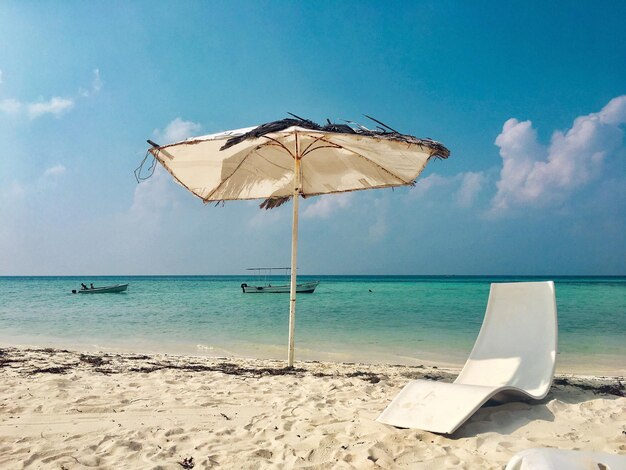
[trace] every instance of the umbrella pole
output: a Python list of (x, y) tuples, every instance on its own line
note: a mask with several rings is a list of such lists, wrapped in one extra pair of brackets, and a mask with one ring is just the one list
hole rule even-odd
[(300, 188), (300, 160), (297, 155), (295, 159), (294, 178), (293, 207), (292, 238), (291, 276), (290, 285), (290, 301), (289, 324), (288, 366), (293, 368), (294, 358), (294, 346), (295, 324), (296, 294), (297, 264), (298, 221), (298, 212)]

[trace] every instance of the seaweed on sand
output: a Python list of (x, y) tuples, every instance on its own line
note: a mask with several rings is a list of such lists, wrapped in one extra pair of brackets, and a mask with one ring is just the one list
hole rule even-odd
[(93, 366), (100, 366), (104, 364), (109, 363), (103, 357), (94, 355), (81, 354), (79, 358), (80, 360), (81, 361), (92, 365)]
[(27, 361), (24, 359), (5, 359), (0, 356), (0, 368), (5, 367), (9, 367), (12, 365), (10, 364), (19, 363), (23, 363)]
[(221, 372), (228, 375), (242, 376), (259, 378), (263, 376), (294, 375), (305, 372), (304, 369), (284, 367), (286, 368), (251, 368), (243, 367), (230, 363), (222, 363), (212, 366), (197, 364), (184, 364), (154, 363), (154, 362), (145, 366), (128, 369), (132, 372), (139, 372), (150, 373), (159, 370), (177, 370), (191, 372)]
[(438, 381), (443, 379), (443, 376), (437, 374), (433, 374), (427, 373), (423, 376), (425, 379)]
[(65, 374), (74, 368), (76, 364), (72, 364), (68, 365), (56, 366), (50, 367), (38, 368), (28, 371), (28, 374), (31, 375), (42, 373), (59, 374)]
[(47, 348), (32, 348), (28, 349), (25, 349), (26, 352), (47, 353), (45, 354), (67, 353), (72, 353), (71, 351), (63, 349)]
[(150, 359), (150, 356), (144, 355), (126, 355), (128, 356), (123, 356), (123, 359), (128, 360), (146, 360)]
[(363, 371), (355, 371), (345, 374), (332, 373), (318, 372), (313, 372), (312, 375), (319, 378), (326, 377), (341, 377), (339, 376), (354, 378), (359, 378), (365, 381), (367, 381), (373, 384), (378, 383), (382, 380), (389, 378), (385, 375), (379, 375), (371, 372)]
[(564, 377), (559, 377), (554, 379), (553, 384), (556, 385), (569, 386), (584, 390), (589, 390), (596, 394), (612, 395), (622, 397), (626, 397), (626, 388), (622, 382), (623, 381), (618, 380), (614, 383), (610, 384), (604, 384), (596, 385), (589, 383), (569, 380)]
[(347, 374), (347, 377), (357, 377), (369, 382), (373, 384), (379, 383), (381, 379), (379, 375), (376, 374), (371, 372), (361, 371), (356, 371)]
[(0, 368), (5, 367), (9, 367), (15, 363), (22, 363), (27, 361), (23, 358), (18, 359), (12, 358), (10, 354), (12, 351), (9, 349), (4, 348), (0, 348)]
[(100, 373), (104, 375), (119, 374), (120, 372), (119, 370), (108, 368), (95, 367), (94, 366), (93, 371), (96, 372)]
[(597, 388), (597, 392), (603, 394), (607, 394), (614, 395), (622, 397), (626, 397), (626, 388), (622, 382), (619, 381), (614, 384), (605, 384), (601, 385)]
[(177, 463), (181, 466), (181, 467), (187, 470), (192, 469), (196, 466), (195, 465), (193, 457), (188, 457)]

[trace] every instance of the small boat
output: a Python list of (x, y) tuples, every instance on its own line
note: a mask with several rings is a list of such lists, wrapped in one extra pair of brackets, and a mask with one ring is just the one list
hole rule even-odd
[[(272, 271), (279, 270), (285, 271), (287, 276), (289, 273), (291, 268), (249, 268), (246, 270), (257, 271), (260, 281), (257, 285), (249, 285), (243, 282), (240, 286), (244, 294), (245, 293), (290, 293), (290, 283), (275, 284), (273, 285), (269, 282), (269, 278), (272, 274)], [(320, 281), (309, 281), (296, 284), (296, 293), (313, 293), (318, 285)], [(264, 276), (260, 275), (264, 272)]]
[(123, 292), (127, 290), (129, 284), (119, 284), (117, 285), (91, 288), (75, 290), (72, 290), (72, 293), (76, 294), (77, 293), (85, 294), (102, 293), (116, 293)]
[[(290, 285), (273, 285), (269, 284), (264, 286), (250, 286), (244, 282), (241, 286), (244, 293), (290, 293)], [(310, 282), (296, 284), (296, 293), (313, 293), (315, 289), (319, 283), (319, 281), (312, 281)]]

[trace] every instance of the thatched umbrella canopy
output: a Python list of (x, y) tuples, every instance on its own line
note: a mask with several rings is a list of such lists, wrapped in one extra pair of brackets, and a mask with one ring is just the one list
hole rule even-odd
[[(270, 122), (260, 125), (245, 133), (229, 138), (219, 150), (224, 150), (247, 140), (260, 138), (266, 135), (286, 130), (291, 127), (298, 127), (309, 130), (341, 134), (350, 134), (398, 141), (430, 148), (432, 152), (431, 157), (445, 159), (449, 157), (450, 151), (440, 143), (427, 138), (418, 138), (414, 136), (400, 133), (373, 118), (366, 116), (378, 124), (376, 130), (369, 129), (351, 122), (353, 125), (333, 123), (328, 119), (326, 125), (322, 126), (310, 120), (294, 116), (294, 117)], [(268, 198), (262, 202), (260, 208), (271, 209), (279, 206), (290, 200), (291, 196)], [(301, 194), (305, 198), (312, 194)]]

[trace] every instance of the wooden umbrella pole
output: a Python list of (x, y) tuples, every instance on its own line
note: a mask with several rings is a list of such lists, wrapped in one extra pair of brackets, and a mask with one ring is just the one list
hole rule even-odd
[(301, 191), (300, 162), (297, 138), (296, 133), (296, 156), (294, 166), (294, 180), (293, 203), (292, 241), (290, 296), (289, 329), (288, 362), (288, 367), (293, 367), (294, 360), (295, 322), (296, 298), (297, 264), (298, 221), (298, 216), (299, 196)]

